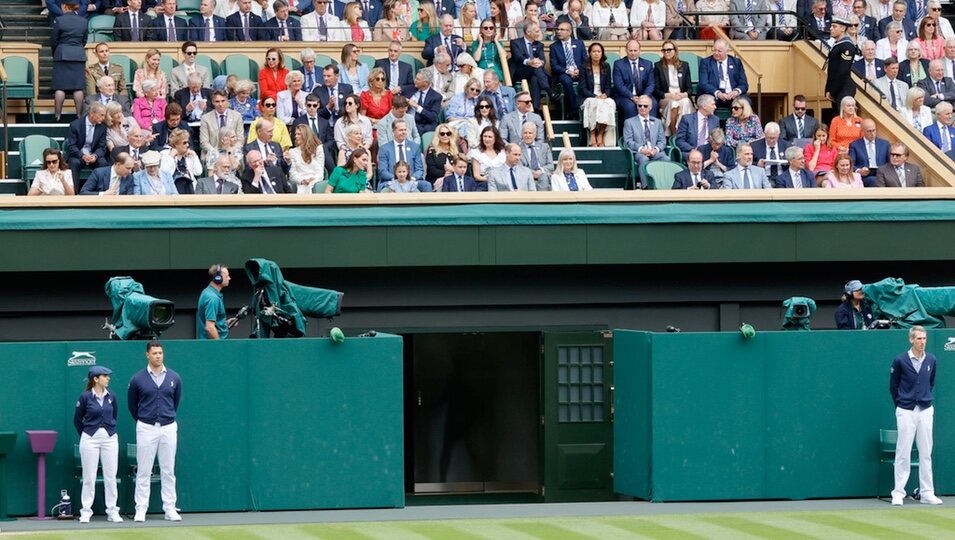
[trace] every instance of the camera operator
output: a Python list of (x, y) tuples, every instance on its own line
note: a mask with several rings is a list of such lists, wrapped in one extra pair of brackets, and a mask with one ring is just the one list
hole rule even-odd
[(845, 293), (842, 298), (842, 302), (835, 312), (835, 321), (837, 329), (843, 330), (856, 329), (866, 329), (870, 327), (875, 320), (874, 316), (868, 303), (866, 302), (862, 284), (859, 280), (852, 280), (845, 284), (844, 289)]
[(220, 264), (210, 266), (208, 272), (210, 280), (209, 284), (201, 293), (199, 299), (196, 319), (197, 333), (197, 339), (226, 339), (229, 333), (229, 329), (235, 321), (232, 319), (227, 320), (222, 291), (230, 282), (229, 268)]

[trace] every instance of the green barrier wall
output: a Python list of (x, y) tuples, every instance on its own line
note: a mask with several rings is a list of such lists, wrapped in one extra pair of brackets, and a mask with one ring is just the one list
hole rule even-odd
[[(178, 504), (185, 512), (376, 507), (404, 506), (402, 371), (402, 339), (380, 334), (374, 338), (354, 338), (337, 345), (326, 339), (272, 340), (241, 340), (221, 342), (165, 341), (166, 366), (182, 375), (183, 396), (179, 412), (179, 433), (177, 461)], [(82, 392), (87, 366), (67, 366), (73, 351), (94, 352), (96, 363), (113, 369), (111, 386), (120, 401), (118, 428), (121, 447), (120, 472), (126, 472), (125, 443), (135, 441), (135, 428), (126, 403), (127, 382), (134, 372), (146, 366), (144, 342), (0, 343), (0, 431), (17, 431), (15, 452), (7, 459), (9, 510), (13, 516), (36, 513), (36, 462), (24, 430), (49, 429), (60, 432), (55, 451), (47, 460), (47, 509), (57, 501), (60, 488), (68, 488), (76, 501), (80, 495), (73, 490), (73, 445), (79, 440), (71, 422), (76, 397)]]
[[(615, 330), (615, 490), (623, 494), (656, 500), (792, 499), (875, 496), (879, 468), (878, 429), (895, 429), (894, 408), (888, 390), (889, 367), (894, 356), (908, 349), (907, 331), (834, 332), (761, 332), (752, 340), (744, 340), (739, 333), (655, 334)], [(949, 458), (955, 439), (955, 349), (945, 352), (944, 345), (955, 330), (929, 331), (929, 350), (938, 357), (934, 465), (936, 491), (941, 494), (955, 493), (955, 462)], [(881, 468), (884, 495), (891, 489), (891, 467)]]

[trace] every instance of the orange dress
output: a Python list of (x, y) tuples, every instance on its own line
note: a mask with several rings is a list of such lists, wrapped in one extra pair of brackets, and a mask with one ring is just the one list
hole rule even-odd
[(266, 67), (260, 70), (258, 78), (259, 88), (259, 97), (269, 95), (276, 97), (280, 91), (287, 90), (286, 77), (290, 71), (286, 68), (280, 68), (277, 72), (273, 72), (270, 68)]
[(830, 124), (829, 137), (830, 143), (837, 149), (846, 149), (842, 151), (847, 151), (850, 143), (862, 137), (862, 126), (861, 128), (862, 119), (858, 116), (853, 116), (848, 126), (845, 119), (841, 115), (834, 118)]

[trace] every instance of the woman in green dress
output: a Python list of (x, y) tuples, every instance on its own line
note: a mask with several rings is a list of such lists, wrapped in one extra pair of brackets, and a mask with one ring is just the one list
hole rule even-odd
[(425, 42), (430, 37), (439, 32), (438, 20), (433, 2), (421, 2), (417, 10), (418, 18), (409, 28), (409, 32), (414, 39), (421, 42)]
[(344, 166), (339, 166), (334, 169), (331, 174), (325, 192), (328, 193), (362, 193), (368, 191), (368, 176), (366, 170), (369, 164), (370, 154), (365, 148), (358, 148), (352, 152), (348, 160)]
[(503, 62), (506, 57), (506, 54), (502, 45), (495, 37), (495, 28), (494, 21), (489, 18), (482, 21), (480, 25), (480, 31), (477, 39), (473, 41), (471, 48), (471, 54), (479, 67), (486, 70), (491, 69), (497, 73), (499, 80), (504, 81), (503, 68)]

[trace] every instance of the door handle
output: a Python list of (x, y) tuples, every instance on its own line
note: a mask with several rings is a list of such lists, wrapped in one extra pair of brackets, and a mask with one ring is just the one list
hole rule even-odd
[(615, 386), (611, 384), (610, 389), (610, 420), (611, 424), (614, 420), (615, 408), (614, 396), (615, 390)]
[(417, 404), (419, 407), (422, 406), (422, 395), (420, 391), (418, 391), (417, 394)]

